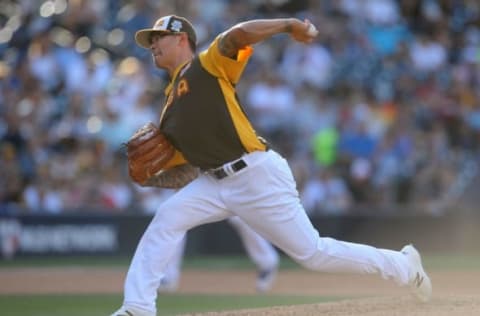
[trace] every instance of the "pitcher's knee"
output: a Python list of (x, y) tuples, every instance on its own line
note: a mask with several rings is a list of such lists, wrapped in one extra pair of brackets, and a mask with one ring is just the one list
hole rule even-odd
[(333, 259), (325, 250), (324, 239), (319, 239), (316, 246), (308, 252), (308, 254), (297, 258), (296, 261), (301, 265), (307, 269), (311, 270), (320, 271), (325, 270), (325, 267), (331, 265)]

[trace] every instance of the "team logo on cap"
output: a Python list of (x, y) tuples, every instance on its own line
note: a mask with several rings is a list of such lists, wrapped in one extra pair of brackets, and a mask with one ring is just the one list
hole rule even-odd
[(171, 25), (170, 29), (173, 31), (178, 32), (180, 32), (183, 26), (182, 22), (178, 20), (174, 20)]
[(167, 20), (168, 19), (163, 18), (165, 19), (161, 19), (157, 21), (156, 26), (158, 28), (164, 28), (164, 25)]

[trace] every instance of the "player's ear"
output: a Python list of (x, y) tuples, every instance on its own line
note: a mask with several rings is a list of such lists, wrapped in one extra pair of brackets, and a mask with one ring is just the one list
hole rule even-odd
[(180, 40), (182, 43), (182, 45), (184, 45), (188, 47), (189, 45), (188, 34), (186, 33), (181, 33), (179, 34)]

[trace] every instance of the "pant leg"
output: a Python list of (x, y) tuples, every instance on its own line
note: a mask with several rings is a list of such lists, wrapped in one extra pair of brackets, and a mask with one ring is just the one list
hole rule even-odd
[(188, 230), (199, 225), (222, 220), (231, 215), (226, 209), (218, 193), (218, 184), (203, 174), (195, 180), (172, 196), (161, 205), (140, 240), (126, 276), (124, 294), (124, 306), (132, 306), (153, 312), (157, 312), (155, 305), (158, 287), (170, 260), (180, 245)]
[(186, 234), (180, 243), (178, 247), (177, 247), (165, 270), (164, 277), (168, 284), (171, 284), (176, 287), (178, 285), (180, 278), (183, 259), (186, 245), (187, 235)]
[(238, 232), (244, 246), (249, 257), (254, 263), (258, 270), (267, 270), (276, 268), (278, 265), (279, 257), (275, 248), (264, 238), (256, 232), (247, 224), (237, 216), (229, 217), (228, 221), (235, 229)]
[(225, 185), (224, 194), (227, 206), (231, 210), (255, 230), (274, 244), (299, 263), (309, 269), (325, 272), (338, 272), (368, 274), (380, 274), (383, 278), (392, 279), (401, 284), (407, 284), (409, 278), (408, 263), (404, 255), (397, 251), (376, 248), (371, 246), (340, 241), (330, 238), (322, 238), (312, 224), (300, 202), (295, 182), (287, 162), (274, 151), (262, 153), (263, 159), (253, 159), (243, 173), (230, 177)]

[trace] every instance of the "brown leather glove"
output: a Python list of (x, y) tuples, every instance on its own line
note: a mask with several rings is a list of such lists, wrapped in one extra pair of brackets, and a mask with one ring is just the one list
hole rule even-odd
[(150, 122), (146, 124), (138, 130), (133, 135), (126, 144), (128, 161), (129, 174), (133, 181), (143, 186), (151, 178), (162, 171), (167, 163), (175, 154), (175, 149), (155, 124)]

